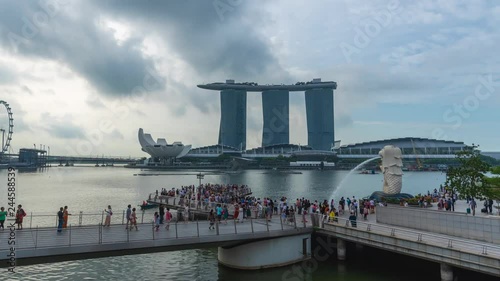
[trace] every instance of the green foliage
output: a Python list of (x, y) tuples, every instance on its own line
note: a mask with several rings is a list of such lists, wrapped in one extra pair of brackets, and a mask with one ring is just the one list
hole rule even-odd
[(455, 192), (458, 192), (459, 196), (462, 198), (470, 197), (480, 199), (484, 199), (490, 195), (488, 189), (487, 178), (484, 174), (490, 170), (490, 165), (483, 160), (482, 160), (478, 147), (473, 144), (472, 147), (468, 147), (464, 150), (457, 153), (456, 158), (459, 164), (457, 167), (450, 167), (447, 172), (445, 185)]
[(500, 166), (495, 167), (491, 168), (491, 173), (495, 176), (487, 178), (486, 177), (486, 181), (487, 189), (486, 196), (495, 200), (500, 200)]

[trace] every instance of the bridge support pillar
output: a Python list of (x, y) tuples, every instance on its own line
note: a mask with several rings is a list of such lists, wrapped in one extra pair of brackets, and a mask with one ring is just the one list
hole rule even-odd
[(444, 281), (453, 281), (453, 269), (450, 265), (443, 263), (440, 264), (440, 268), (441, 280)]
[(251, 270), (284, 266), (304, 261), (311, 258), (311, 234), (300, 234), (299, 235), (271, 238), (264, 240), (239, 244), (235, 246), (223, 247), (218, 247), (218, 259), (219, 263), (225, 266), (238, 269)]
[(337, 256), (338, 260), (342, 260), (342, 261), (346, 259), (346, 245), (345, 240), (337, 238)]

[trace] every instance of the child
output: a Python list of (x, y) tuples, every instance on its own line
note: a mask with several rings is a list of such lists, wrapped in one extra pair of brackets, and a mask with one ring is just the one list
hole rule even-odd
[(329, 214), (329, 222), (334, 222), (335, 218), (335, 214), (334, 209), (332, 209)]

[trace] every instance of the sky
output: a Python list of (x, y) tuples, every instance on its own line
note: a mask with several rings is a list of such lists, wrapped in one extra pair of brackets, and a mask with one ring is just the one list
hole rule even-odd
[[(164, 138), (170, 143), (178, 141), (197, 147), (216, 144), (220, 118), (220, 98), (218, 92), (199, 89), (195, 85), (232, 79), (267, 84), (292, 83), (320, 78), (339, 83), (334, 95), (335, 139), (344, 144), (400, 137), (420, 137), (477, 143), (483, 151), (500, 151), (499, 109), (500, 103), (500, 3), (496, 1), (315, 0), (311, 1), (279, 0), (197, 0), (170, 1), (68, 0), (17, 1), (0, 0), (0, 99), (8, 102), (13, 111), (14, 125), (11, 148), (14, 153), (20, 148), (44, 145), (51, 155), (112, 156), (145, 157), (136, 138), (140, 127), (155, 138)], [(290, 96), (290, 143), (307, 144), (304, 92), (292, 92)], [(247, 116), (247, 147), (260, 147), (262, 135), (262, 107), (260, 93), (248, 93)], [(5, 108), (0, 108), (0, 129), (8, 122)]]

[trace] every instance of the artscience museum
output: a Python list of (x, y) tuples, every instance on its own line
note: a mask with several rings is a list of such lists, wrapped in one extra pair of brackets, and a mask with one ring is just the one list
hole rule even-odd
[(155, 142), (150, 134), (146, 133), (146, 135), (141, 127), (138, 132), (138, 136), (139, 142), (143, 151), (147, 153), (157, 162), (165, 163), (169, 163), (173, 162), (176, 158), (180, 158), (186, 155), (191, 149), (191, 145), (184, 145), (180, 142), (173, 142), (172, 144), (168, 144), (165, 138), (158, 138), (156, 142)]

